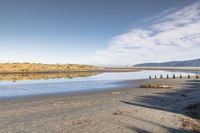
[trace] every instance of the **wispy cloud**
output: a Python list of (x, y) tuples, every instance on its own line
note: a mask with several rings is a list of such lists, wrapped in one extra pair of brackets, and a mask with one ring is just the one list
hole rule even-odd
[(154, 62), (176, 60), (180, 60), (196, 58), (200, 58), (200, 2), (197, 2), (185, 7), (181, 9), (177, 9), (172, 11), (165, 12), (161, 15), (156, 16), (150, 25), (144, 28), (132, 29), (126, 33), (120, 35), (113, 38), (107, 48), (95, 52), (95, 53), (87, 62), (94, 64), (103, 65), (132, 65), (137, 63), (148, 62)]

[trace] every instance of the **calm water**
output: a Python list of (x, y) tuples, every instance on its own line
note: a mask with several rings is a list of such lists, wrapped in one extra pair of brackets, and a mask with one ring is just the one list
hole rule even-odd
[(191, 75), (195, 75), (195, 74), (184, 72), (180, 72), (158, 71), (148, 71), (144, 70), (146, 71), (133, 72), (129, 72), (103, 73), (73, 73), (65, 75), (65, 74), (50, 75), (45, 74), (45, 75), (41, 74), (27, 75), (1, 75), (0, 78), (0, 98), (11, 97), (25, 96), (34, 95), (42, 95), (56, 93), (68, 93), (80, 91), (93, 91), (98, 90), (115, 88), (119, 87), (123, 87), (123, 84), (120, 84), (120, 81), (133, 80), (142, 79), (146, 79), (151, 75), (157, 75), (158, 78), (161, 73), (165, 76), (168, 74), (171, 78), (174, 73), (178, 76), (181, 74), (184, 76)]

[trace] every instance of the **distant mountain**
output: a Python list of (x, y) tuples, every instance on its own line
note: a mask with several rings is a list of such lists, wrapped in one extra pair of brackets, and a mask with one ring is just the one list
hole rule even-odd
[(194, 60), (180, 61), (162, 62), (164, 63), (146, 63), (134, 65), (136, 67), (200, 67), (200, 59), (196, 59)]

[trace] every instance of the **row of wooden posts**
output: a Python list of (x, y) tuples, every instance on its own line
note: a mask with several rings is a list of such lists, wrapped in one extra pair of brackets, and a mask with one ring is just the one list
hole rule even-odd
[[(176, 75), (174, 73), (172, 77), (173, 79), (178, 78), (182, 79), (183, 77), (181, 73), (179, 77), (176, 77)], [(157, 78), (156, 74), (153, 78), (150, 74), (149, 79), (157, 79)], [(197, 72), (195, 78), (198, 79), (200, 78), (199, 74)], [(164, 78), (162, 74), (160, 75), (160, 79), (163, 79)], [(188, 73), (187, 78), (188, 79), (192, 78), (191, 77)], [(166, 78), (169, 79), (169, 75), (167, 73)]]

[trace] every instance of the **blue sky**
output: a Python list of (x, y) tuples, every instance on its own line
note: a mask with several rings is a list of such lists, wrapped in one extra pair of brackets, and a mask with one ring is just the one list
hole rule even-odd
[[(192, 30), (188, 33), (190, 38), (185, 38), (185, 32), (178, 27), (174, 27), (181, 22), (175, 21), (179, 19), (186, 23), (181, 23), (184, 27), (189, 26), (187, 20), (194, 21), (196, 24), (194, 28), (199, 26), (199, 2), (195, 0), (104, 0), (20, 0), (0, 0), (0, 62), (24, 62), (57, 63), (78, 63), (100, 65), (130, 65), (138, 63), (155, 61), (184, 60), (184, 59), (199, 58), (197, 50), (191, 53), (180, 52), (188, 49), (192, 50), (200, 47), (194, 44), (199, 43), (198, 31)], [(161, 53), (169, 51), (175, 56), (168, 55), (162, 57)], [(195, 10), (187, 17), (187, 8)], [(168, 29), (163, 29), (160, 27), (168, 28), (171, 26), (174, 28)], [(185, 45), (179, 40), (185, 40)], [(187, 46), (192, 43), (196, 46)], [(182, 15), (175, 15), (179, 12)], [(175, 34), (173, 37), (168, 34)], [(159, 40), (163, 40), (162, 44)], [(169, 19), (170, 14), (172, 17)]]

